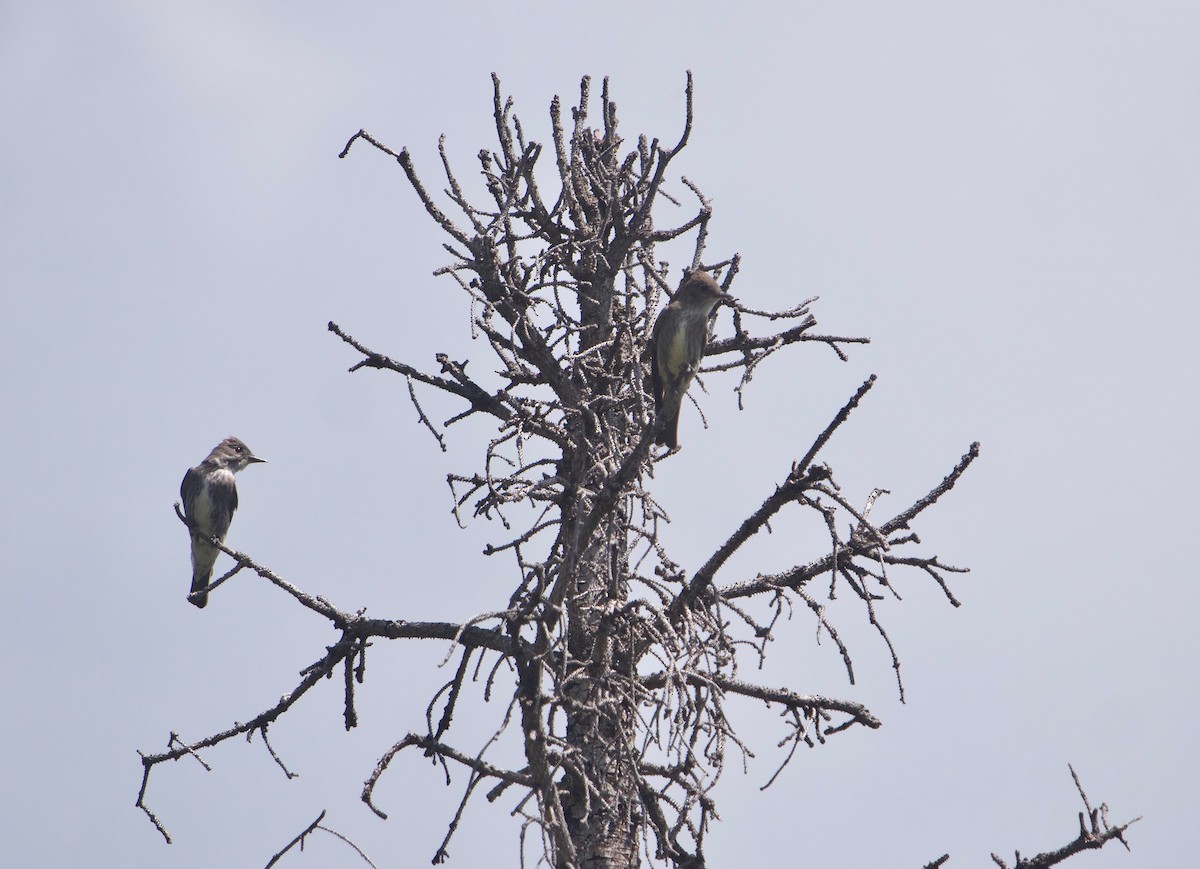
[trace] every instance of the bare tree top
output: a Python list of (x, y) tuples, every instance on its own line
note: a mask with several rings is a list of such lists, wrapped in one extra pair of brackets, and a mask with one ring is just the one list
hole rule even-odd
[[(531, 139), (493, 76), (496, 145), (477, 154), (483, 192), (470, 195), (439, 144), (445, 186), (436, 195), (417, 173), (407, 149), (396, 150), (359, 130), (340, 156), (362, 141), (397, 160), (427, 216), (445, 232), (449, 263), (434, 274), (452, 281), (470, 312), (470, 328), (492, 353), (487, 363), (438, 353), (434, 370), (373, 348), (370, 338), (331, 322), (328, 328), (361, 357), (349, 370), (375, 369), (400, 375), (420, 421), (445, 451), (444, 428), (475, 415), (496, 425), (473, 471), (449, 475), (454, 516), (494, 519), (504, 532), (485, 554), (513, 559), (514, 581), (502, 600), (481, 602), (480, 614), (464, 623), (371, 618), (306, 593), (250, 558), (212, 542), (325, 618), (341, 633), (278, 704), (245, 723), (189, 745), (174, 738), (165, 753), (144, 756), (143, 806), (150, 768), (244, 733), (266, 732), (316, 681), (343, 667), (346, 727), (355, 725), (354, 695), (364, 679), (370, 639), (437, 638), (453, 641), (457, 672), (428, 704), (424, 732), (409, 732), (383, 753), (362, 797), (383, 818), (373, 791), (395, 756), (412, 747), (467, 776), (463, 806), (484, 782), (489, 801), (505, 795), (550, 864), (557, 867), (634, 866), (640, 854), (681, 868), (704, 865), (704, 840), (717, 813), (713, 790), (732, 754), (746, 764), (755, 754), (726, 714), (733, 701), (767, 707), (780, 716), (778, 775), (797, 751), (854, 727), (878, 728), (880, 720), (861, 703), (752, 681), (773, 639), (800, 612), (833, 644), (853, 685), (855, 665), (827, 607), (840, 593), (856, 603), (886, 649), (903, 699), (900, 659), (883, 623), (908, 576), (934, 583), (956, 607), (948, 579), (963, 571), (926, 552), (913, 524), (954, 487), (980, 452), (976, 443), (920, 498), (880, 518), (887, 490), (875, 489), (857, 501), (843, 492), (821, 452), (876, 384), (869, 377), (777, 477), (777, 483), (699, 564), (684, 565), (670, 555), (660, 533), (668, 515), (652, 494), (654, 468), (661, 461), (690, 461), (686, 449), (653, 450), (659, 425), (650, 388), (647, 346), (664, 298), (685, 274), (703, 269), (729, 294), (739, 275), (738, 253), (708, 254), (713, 207), (695, 182), (668, 174), (693, 135), (692, 79), (688, 74), (682, 129), (671, 145), (643, 135), (626, 145), (605, 79), (596, 118), (591, 115), (591, 79), (584, 78), (568, 121), (557, 96), (550, 105), (550, 148)], [(728, 315), (713, 307), (700, 375), (730, 380), (739, 402), (759, 365), (806, 344), (822, 345), (840, 359), (863, 338), (818, 333), (810, 297), (773, 311), (753, 305), (753, 291), (739, 294)], [(730, 557), (753, 546), (758, 534), (784, 524), (798, 529), (795, 563), (776, 573), (732, 571)], [(449, 737), (456, 711), (470, 682), (498, 709), (495, 735), (482, 746), (456, 746)], [(461, 404), (444, 422), (430, 419), (420, 399), (430, 389)], [(525, 764), (515, 769), (493, 761), (490, 752), (504, 738), (520, 744)], [(446, 859), (461, 809), (434, 860)], [(663, 248), (687, 250), (675, 265), (659, 254)]]

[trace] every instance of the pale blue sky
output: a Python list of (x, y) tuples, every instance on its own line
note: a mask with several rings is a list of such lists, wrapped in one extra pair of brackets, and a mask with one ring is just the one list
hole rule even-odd
[[(512, 563), (478, 554), (502, 529), (454, 526), (445, 475), (474, 469), (485, 428), (452, 429), (446, 456), (417, 423), (402, 380), (377, 372), (345, 373), (355, 359), (324, 327), (331, 318), (372, 347), (430, 369), (439, 350), (484, 362), (487, 347), (469, 340), (467, 308), (450, 281), (430, 277), (447, 256), (395, 163), (366, 148), (335, 158), (359, 127), (412, 156), (434, 190), (441, 132), (465, 182), (476, 181), (474, 154), (492, 144), (490, 72), (498, 72), (531, 138), (546, 140), (551, 96), (573, 105), (581, 74), (610, 77), (627, 141), (644, 131), (673, 142), (680, 131), (685, 69), (696, 74), (693, 142), (673, 166), (714, 200), (710, 259), (742, 253), (736, 295), (758, 307), (783, 307), (814, 294), (822, 330), (873, 338), (844, 365), (820, 347), (797, 348), (757, 375), (740, 414), (727, 381), (708, 380), (708, 432), (685, 410), (682, 453), (659, 469), (655, 492), (675, 521), (666, 534), (674, 556), (692, 569), (767, 493), (856, 386), (871, 372), (881, 381), (826, 455), (852, 501), (883, 485), (894, 510), (929, 489), (977, 438), (983, 455), (953, 496), (917, 527), (930, 551), (973, 569), (953, 586), (964, 607), (955, 611), (918, 575), (896, 578), (905, 600), (884, 613), (904, 663), (908, 704), (897, 703), (887, 653), (852, 606), (835, 615), (854, 646), (859, 685), (851, 687), (800, 616), (762, 680), (864, 701), (885, 723), (801, 754), (770, 791), (779, 721), (749, 704), (736, 709), (742, 731), (763, 749), (745, 777), (732, 768), (716, 794), (722, 818), (706, 842), (712, 865), (919, 866), (947, 851), (962, 868), (1063, 845), (1078, 827), (1069, 761), (1116, 821), (1143, 814), (1130, 843), (1070, 861), (1078, 869), (1180, 865), (1194, 850), (1197, 696), (1194, 399), (1200, 253), (1200, 10), (1188, 3), (950, 3), (606, 4), (606, 18), (565, 3), (431, 4), (409, 12), (318, 3), (8, 3), (0, 13), (0, 250), (6, 330), (0, 349), (1, 444), (8, 458), (0, 524), (6, 595), (2, 618), (0, 813), (6, 865), (143, 867), (260, 866), (321, 811), (381, 865), (427, 865), (466, 783), (407, 757), (380, 786), (381, 822), (357, 798), (379, 754), (408, 730), (421, 730), (445, 644), (375, 645), (358, 702), (362, 728), (342, 730), (339, 683), (324, 685), (272, 731), (273, 745), (301, 778), (286, 782), (257, 741), (210, 750), (211, 774), (188, 762), (158, 769), (148, 799), (177, 840), (168, 847), (133, 805), (141, 773), (135, 749), (161, 750), (171, 729), (194, 740), (270, 706), (334, 638), (327, 626), (254, 577), (238, 577), (201, 612), (188, 605), (187, 535), (171, 512), (183, 471), (232, 433), (271, 462), (246, 471), (229, 541), (309, 591), (383, 617), (459, 619), (504, 605)], [(505, 799), (474, 804), (451, 848), (452, 866), (517, 865), (516, 828)], [(824, 543), (818, 527), (784, 524), (730, 569), (750, 573), (812, 558)], [(329, 836), (287, 859), (287, 866), (362, 866)], [(455, 727), (469, 750), (503, 710), (487, 706)], [(439, 421), (460, 408), (427, 394), (424, 406)], [(691, 252), (662, 251), (678, 269)]]

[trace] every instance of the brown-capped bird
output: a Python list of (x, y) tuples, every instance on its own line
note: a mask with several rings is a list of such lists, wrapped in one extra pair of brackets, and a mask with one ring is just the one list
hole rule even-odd
[(659, 316), (654, 326), (651, 341), (651, 367), (657, 430), (656, 443), (674, 449), (678, 447), (678, 419), (683, 399), (700, 365), (708, 337), (708, 321), (713, 308), (720, 304), (733, 301), (707, 272), (695, 270), (686, 272), (678, 290)]

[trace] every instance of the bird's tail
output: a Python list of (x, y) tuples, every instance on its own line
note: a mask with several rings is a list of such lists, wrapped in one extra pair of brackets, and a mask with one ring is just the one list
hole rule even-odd
[(203, 608), (207, 605), (208, 596), (204, 589), (206, 589), (211, 579), (211, 570), (206, 574), (202, 574), (198, 572), (194, 573), (191, 586), (191, 590), (188, 596), (188, 601), (199, 608)]
[(193, 572), (190, 592), (187, 600), (199, 608), (203, 608), (207, 605), (208, 595), (204, 590), (210, 584), (216, 559), (219, 551), (206, 541), (194, 538), (192, 544), (192, 554)]
[(659, 421), (656, 439), (656, 444), (666, 446), (674, 450), (678, 445), (678, 429), (680, 406), (676, 402), (673, 408), (664, 406), (662, 410), (666, 415)]

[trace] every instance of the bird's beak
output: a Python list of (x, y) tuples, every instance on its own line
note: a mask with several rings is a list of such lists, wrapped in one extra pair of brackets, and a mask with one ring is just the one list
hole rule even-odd
[(247, 463), (266, 463), (266, 460), (252, 455), (247, 458)]

